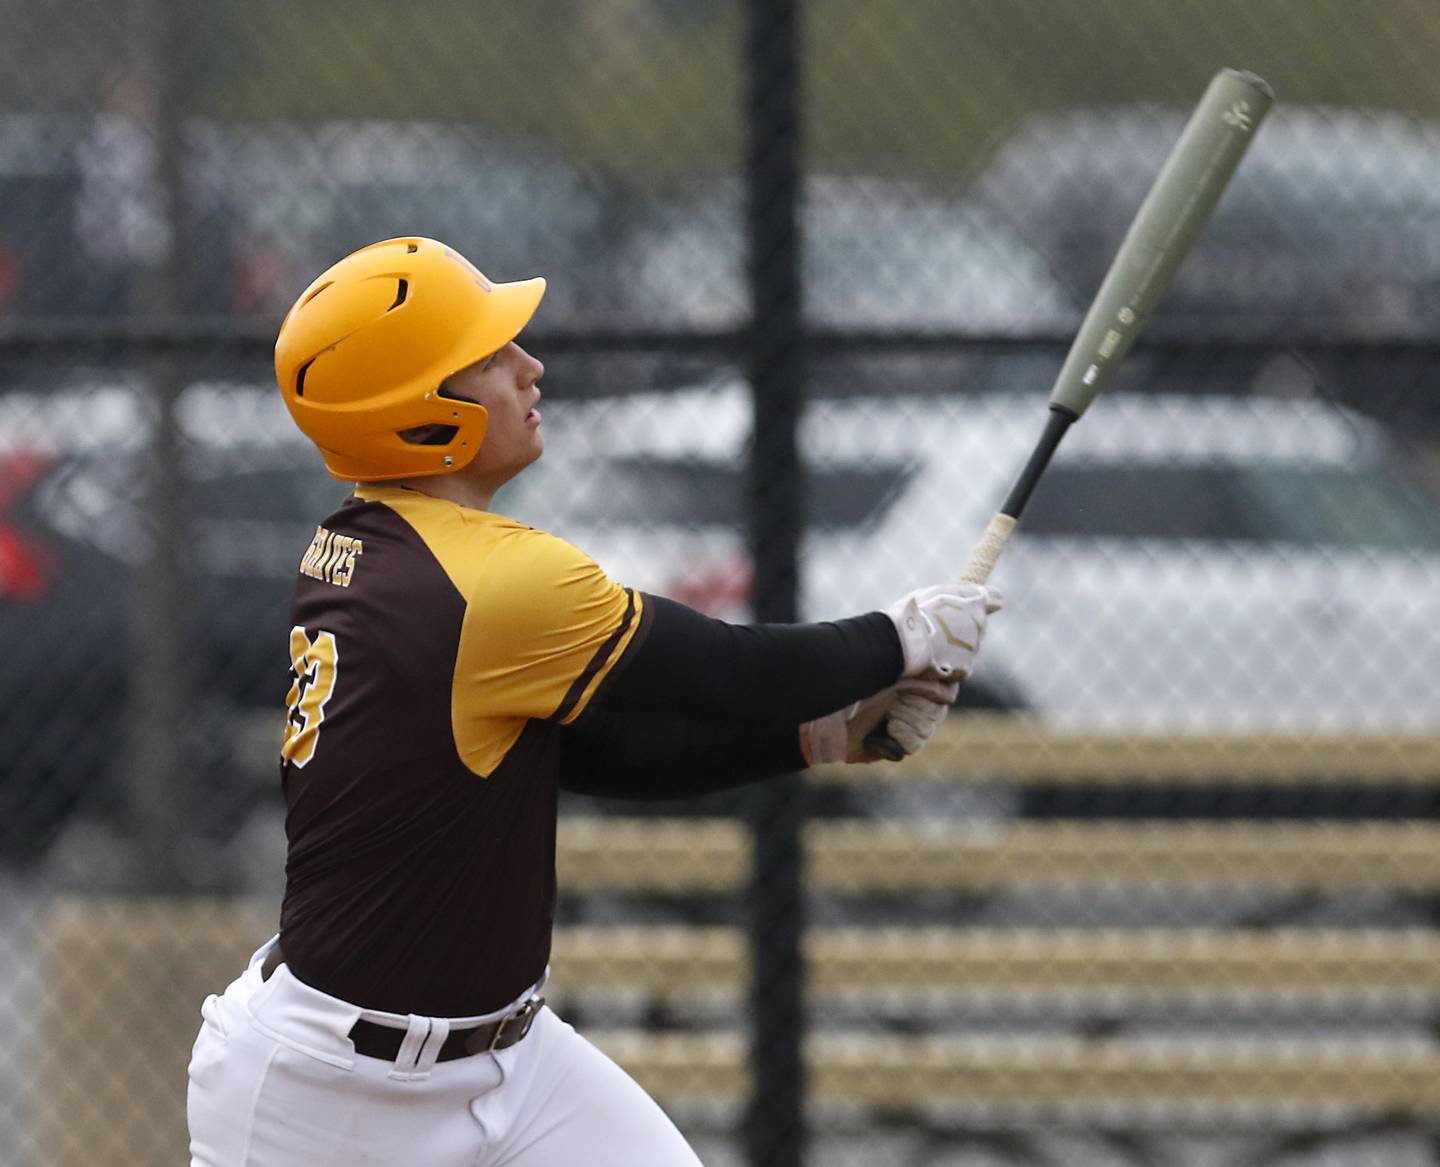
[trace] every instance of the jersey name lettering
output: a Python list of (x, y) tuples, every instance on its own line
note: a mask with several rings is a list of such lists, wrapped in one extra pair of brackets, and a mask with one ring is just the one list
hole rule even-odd
[(301, 574), (342, 587), (350, 587), (357, 565), (357, 561), (363, 550), (363, 540), (346, 535), (336, 534), (320, 525), (298, 568)]

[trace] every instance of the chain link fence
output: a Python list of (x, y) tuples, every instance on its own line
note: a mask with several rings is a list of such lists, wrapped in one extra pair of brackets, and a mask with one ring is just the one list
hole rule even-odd
[(184, 1163), (184, 1069), (204, 994), (219, 991), (274, 928), (285, 863), (278, 755), (289, 591), (315, 522), (344, 497), (284, 414), (268, 359), (280, 315), (314, 273), (365, 242), (411, 232), (446, 239), (496, 278), (550, 277), (528, 346), (546, 361), (548, 454), (500, 496), (500, 509), (573, 540), (620, 580), (726, 618), (829, 618), (871, 609), (956, 570), (1032, 444), (1069, 338), (1188, 110), (1221, 64), (1255, 69), (1281, 98), (1144, 340), (1060, 452), (996, 578), (1009, 599), (941, 740), (901, 767), (851, 767), (695, 803), (624, 804), (572, 797), (562, 808), (553, 1003), (653, 1091), (711, 1167), (1440, 1163), (1440, 821), (1440, 394), (1440, 27), (1427, 0), (1338, 0), (911, 3), (531, 0), (527, 5), (0, 0), (10, 35), (0, 49), (0, 1013), (13, 1050), (0, 1069), (0, 1162), (26, 1167)]

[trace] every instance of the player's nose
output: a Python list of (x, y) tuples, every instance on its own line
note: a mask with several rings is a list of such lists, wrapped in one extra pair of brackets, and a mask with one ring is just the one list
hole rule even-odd
[(521, 366), (521, 379), (527, 387), (532, 386), (542, 378), (545, 370), (543, 363), (518, 345), (522, 359)]

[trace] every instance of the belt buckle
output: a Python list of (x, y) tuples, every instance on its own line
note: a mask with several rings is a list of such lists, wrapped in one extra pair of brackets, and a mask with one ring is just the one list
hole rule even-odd
[(512, 1022), (521, 1022), (521, 1030), (507, 1046), (516, 1044), (527, 1035), (539, 1010), (545, 1003), (545, 997), (533, 997), (528, 1000), (514, 1013), (500, 1020), (486, 1050), (488, 1054), (496, 1051), (502, 1038)]

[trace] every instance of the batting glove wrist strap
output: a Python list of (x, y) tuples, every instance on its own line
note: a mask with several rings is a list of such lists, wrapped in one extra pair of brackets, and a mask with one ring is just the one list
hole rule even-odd
[(847, 709), (800, 725), (800, 744), (807, 766), (827, 764), (845, 761), (847, 752)]
[(932, 675), (950, 681), (962, 681), (971, 675), (989, 617), (1003, 606), (1003, 600), (996, 590), (977, 584), (959, 583), (918, 589), (884, 610), (897, 629), (904, 657), (903, 677)]

